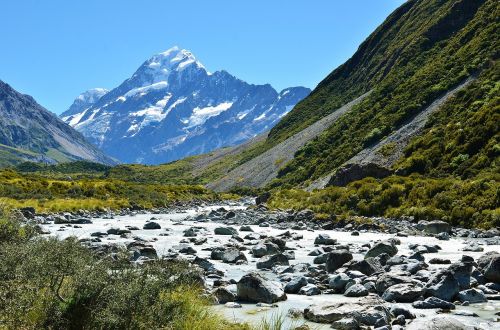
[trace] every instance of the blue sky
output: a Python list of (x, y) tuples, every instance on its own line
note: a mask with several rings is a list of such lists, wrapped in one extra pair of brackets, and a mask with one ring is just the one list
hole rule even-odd
[(300, 85), (312, 88), (331, 71), (351, 56), (360, 44), (404, 0), (351, 0), (347, 1), (333, 0), (213, 0), (170, 1), (164, 0), (88, 0), (84, 1), (52, 0), (17, 0), (3, 1), (0, 13), (0, 29), (2, 33), (2, 47), (0, 53), (0, 78), (20, 91), (31, 95), (42, 105), (56, 113), (64, 111), (78, 94), (93, 87), (113, 88), (127, 78), (149, 57), (174, 45), (191, 50), (209, 71), (225, 70), (248, 82), (258, 84), (269, 83), (277, 89)]

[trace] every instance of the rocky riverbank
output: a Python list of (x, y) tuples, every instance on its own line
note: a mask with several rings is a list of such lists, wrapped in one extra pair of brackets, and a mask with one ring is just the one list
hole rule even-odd
[(289, 326), (333, 327), (340, 329), (356, 329), (362, 327), (386, 329), (439, 329), (443, 328), (464, 329), (471, 327), (491, 329), (499, 326), (500, 298), (500, 237), (497, 229), (487, 231), (452, 228), (447, 223), (377, 218), (338, 222), (317, 221), (312, 212), (270, 211), (263, 206), (255, 207), (248, 201), (227, 202), (210, 205), (202, 203), (178, 205), (165, 210), (123, 210), (119, 212), (79, 212), (75, 214), (36, 215), (24, 210), (23, 214), (39, 224), (44, 233), (64, 238), (75, 235), (84, 244), (104, 255), (116, 253), (120, 249), (126, 248), (132, 261), (140, 264), (157, 257), (186, 259), (193, 267), (202, 268), (207, 291), (219, 305), (213, 307), (230, 318), (252, 322), (279, 314), (287, 315), (285, 322)]

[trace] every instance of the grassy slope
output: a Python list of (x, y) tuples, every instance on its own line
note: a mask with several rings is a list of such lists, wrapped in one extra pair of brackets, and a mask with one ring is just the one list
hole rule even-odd
[[(443, 219), (457, 225), (488, 228), (500, 225), (500, 195), (498, 159), (500, 155), (499, 66), (497, 62), (500, 30), (498, 1), (447, 1), (425, 0), (408, 2), (393, 14), (360, 48), (353, 58), (330, 75), (271, 132), (267, 143), (271, 144), (284, 138), (320, 117), (336, 106), (344, 93), (351, 96), (373, 88), (373, 93), (350, 114), (345, 116), (331, 127), (320, 137), (301, 150), (272, 184), (275, 192), (270, 204), (275, 207), (311, 208), (319, 213), (345, 215), (383, 215), (390, 216), (411, 215), (419, 219)], [(474, 74), (479, 76), (476, 81), (447, 102), (430, 118), (422, 135), (411, 141), (395, 168), (401, 176), (395, 176), (380, 180), (368, 178), (343, 187), (330, 187), (324, 190), (308, 193), (290, 188), (318, 177), (335, 169), (366, 146), (382, 138), (413, 116), (438, 96), (467, 77)]]
[[(319, 138), (298, 152), (294, 160), (285, 166), (273, 186), (295, 185), (316, 178), (335, 169), (366, 146), (379, 140), (411, 118), (443, 93), (456, 85), (470, 75), (493, 66), (497, 56), (499, 25), (497, 17), (498, 5), (497, 1), (487, 1), (481, 6), (472, 19), (468, 16), (475, 11), (467, 7), (483, 1), (465, 1), (459, 2), (428, 0), (417, 2), (398, 22), (395, 26), (399, 26), (400, 32), (394, 37), (384, 41), (398, 53), (393, 65), (384, 77), (373, 87), (374, 92), (350, 113), (344, 116), (331, 127)], [(334, 91), (339, 79), (333, 74), (318, 87), (321, 91), (332, 87)], [(299, 116), (304, 114), (295, 108), (290, 116)], [(384, 58), (388, 59), (395, 58), (393, 52), (388, 51)], [(280, 136), (280, 130), (278, 126), (273, 136)], [(458, 4), (463, 3), (465, 8), (458, 10)], [(465, 16), (462, 22), (457, 18)], [(284, 125), (291, 119), (285, 119)]]
[(58, 172), (52, 168), (50, 172), (21, 173), (11, 170), (0, 170), (0, 200), (12, 207), (34, 206), (38, 211), (60, 211), (84, 209), (122, 208), (136, 205), (147, 208), (168, 206), (177, 201), (189, 201), (194, 199), (205, 200), (215, 200), (234, 197), (230, 195), (216, 194), (198, 185), (173, 185), (153, 183), (141, 183), (116, 179), (104, 178), (97, 174), (82, 172), (75, 172), (75, 168), (66, 169), (67, 173), (63, 174), (64, 169)]

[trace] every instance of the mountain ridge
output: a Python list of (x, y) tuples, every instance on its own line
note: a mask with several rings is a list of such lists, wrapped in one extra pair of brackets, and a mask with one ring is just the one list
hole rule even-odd
[(33, 97), (18, 92), (8, 84), (0, 80), (0, 145), (2, 145), (2, 165), (9, 165), (24, 161), (39, 161), (49, 163), (77, 160), (88, 160), (108, 164), (117, 164), (114, 160), (106, 156), (100, 151), (85, 140), (83, 136), (61, 120), (54, 114), (39, 105)]
[(64, 112), (61, 116), (65, 121), (81, 132), (93, 143), (100, 147), (109, 154), (125, 162), (153, 164), (163, 163), (189, 156), (203, 153), (222, 147), (237, 145), (269, 129), (300, 100), (311, 91), (303, 87), (290, 87), (278, 92), (270, 85), (257, 85), (249, 84), (223, 70), (211, 73), (187, 50), (174, 47), (149, 58), (124, 82), (104, 95), (95, 103), (80, 113)]

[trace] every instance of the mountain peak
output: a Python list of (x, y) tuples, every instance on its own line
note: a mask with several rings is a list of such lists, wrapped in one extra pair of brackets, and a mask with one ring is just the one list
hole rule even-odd
[(199, 69), (205, 69), (204, 67), (195, 57), (190, 51), (185, 49), (181, 49), (177, 46), (175, 46), (163, 52), (157, 54), (152, 57), (145, 63), (148, 68), (154, 71), (158, 71), (165, 74), (171, 71), (181, 71), (187, 67), (193, 65)]

